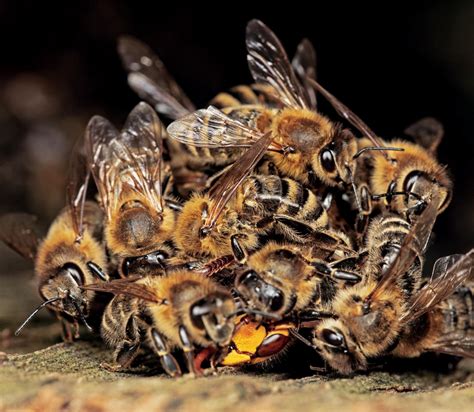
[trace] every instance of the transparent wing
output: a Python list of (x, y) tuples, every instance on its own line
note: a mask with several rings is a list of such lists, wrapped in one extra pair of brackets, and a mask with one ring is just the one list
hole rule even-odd
[(143, 284), (135, 283), (137, 279), (121, 279), (108, 282), (87, 285), (80, 288), (87, 290), (91, 290), (99, 292), (110, 293), (117, 295), (125, 295), (156, 303), (161, 303), (161, 300), (157, 297), (155, 292), (144, 285)]
[(0, 217), (0, 239), (9, 247), (25, 258), (33, 260), (36, 254), (40, 239), (38, 226), (36, 216), (24, 213), (9, 213)]
[(474, 329), (470, 328), (468, 330), (462, 331), (457, 331), (441, 337), (430, 349), (432, 351), (457, 356), (463, 357), (474, 358)]
[(118, 41), (118, 52), (125, 68), (128, 72), (128, 82), (131, 88), (144, 100), (153, 105), (157, 112), (161, 113), (172, 119), (178, 119), (195, 110), (194, 106), (177, 83), (168, 72), (162, 61), (159, 58), (148, 46), (136, 38), (129, 36), (121, 36)]
[(163, 211), (161, 179), (163, 149), (162, 144), (162, 125), (154, 110), (148, 104), (141, 102), (131, 111), (119, 136), (111, 141), (110, 145), (114, 163), (120, 185), (124, 185), (149, 200), (154, 208), (159, 212)]
[(118, 137), (119, 133), (111, 123), (106, 119), (100, 116), (93, 116), (86, 127), (85, 140), (86, 155), (89, 167), (97, 187), (102, 207), (106, 212), (109, 219), (111, 215), (111, 210), (117, 199), (118, 193), (118, 189), (113, 187), (116, 180), (115, 169), (112, 167), (113, 163), (113, 158), (111, 152), (111, 142)]
[(416, 143), (433, 153), (435, 153), (444, 135), (444, 128), (442, 124), (437, 120), (430, 117), (426, 117), (416, 122), (405, 129), (404, 133), (407, 135), (412, 137)]
[(310, 109), (311, 107), (297, 78), (281, 43), (274, 33), (262, 22), (258, 20), (252, 20), (247, 24), (246, 35), (246, 42), (248, 53), (247, 57), (249, 68), (254, 79), (257, 83), (268, 84), (274, 88), (283, 104), (288, 107)]
[(246, 178), (266, 152), (272, 140), (270, 132), (263, 136), (240, 157), (232, 166), (209, 190), (209, 194), (212, 201), (212, 205), (204, 225), (205, 228), (212, 228), (228, 202), (242, 182)]
[(305, 95), (305, 99), (309, 104), (310, 107), (315, 110), (317, 107), (317, 102), (315, 89), (309, 84), (307, 78), (310, 78), (316, 81), (316, 52), (311, 42), (307, 39), (303, 39), (298, 46), (292, 62), (292, 66), (303, 88)]
[[(177, 141), (194, 146), (212, 148), (227, 148), (250, 147), (264, 135), (261, 132), (246, 125), (228, 116), (213, 106), (209, 106), (208, 108), (199, 110), (189, 115), (170, 124), (167, 129), (168, 134)], [(282, 146), (274, 142), (267, 148), (270, 150), (283, 151)]]
[(87, 196), (87, 192), (91, 174), (87, 162), (87, 158), (85, 153), (84, 142), (83, 138), (80, 138), (75, 144), (70, 159), (70, 163), (68, 175), (68, 180), (66, 188), (66, 200), (69, 210), (74, 231), (76, 234), (76, 239), (78, 242), (82, 238), (84, 227), (84, 207)]
[(432, 276), (425, 286), (423, 286), (413, 298), (405, 313), (402, 318), (402, 321), (409, 322), (417, 318), (430, 310), (440, 302), (448, 297), (464, 282), (474, 274), (474, 249), (471, 249), (469, 252), (461, 256), (457, 255), (449, 256), (440, 259), (435, 263)]

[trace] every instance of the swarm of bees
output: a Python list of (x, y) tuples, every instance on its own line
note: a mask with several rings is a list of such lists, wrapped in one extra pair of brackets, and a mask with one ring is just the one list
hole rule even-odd
[[(322, 362), (318, 372), (333, 371), (344, 375), (368, 369), (386, 357), (413, 358), (430, 351), (464, 357), (474, 357), (474, 251), (438, 258), (430, 276), (425, 276), (424, 258), (437, 215), (445, 210), (451, 200), (452, 185), (446, 169), (436, 160), (436, 150), (443, 136), (443, 127), (434, 119), (426, 118), (404, 130), (413, 141), (399, 139), (388, 142), (376, 135), (364, 122), (316, 81), (316, 57), (310, 41), (302, 40), (291, 63), (276, 35), (258, 19), (249, 22), (246, 33), (247, 59), (255, 84), (238, 86), (213, 98), (209, 107), (197, 110), (149, 47), (128, 35), (119, 39), (118, 48), (131, 87), (143, 101), (132, 110), (120, 132), (104, 117), (93, 116), (73, 155), (67, 205), (40, 240), (32, 215), (11, 214), (1, 217), (1, 238), (21, 255), (34, 259), (39, 293), (43, 301), (17, 332), (44, 306), (61, 320), (66, 341), (79, 336), (79, 323), (99, 334), (113, 351), (113, 362), (103, 365), (113, 371), (129, 369), (142, 351), (156, 354), (164, 372), (171, 376), (216, 371), (218, 366), (270, 365), (276, 360), (284, 364), (286, 354), (299, 343), (309, 346)], [(354, 130), (330, 119), (316, 110), (319, 97), (325, 98)], [(166, 129), (157, 113), (169, 123)]]

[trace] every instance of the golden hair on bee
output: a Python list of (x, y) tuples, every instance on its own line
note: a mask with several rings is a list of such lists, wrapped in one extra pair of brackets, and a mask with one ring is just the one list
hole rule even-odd
[(197, 257), (204, 256), (216, 257), (232, 253), (230, 240), (231, 236), (243, 233), (245, 244), (250, 248), (255, 248), (258, 244), (258, 239), (256, 234), (252, 231), (251, 227), (240, 221), (238, 212), (229, 205), (220, 215), (217, 219), (212, 230), (208, 233), (203, 233), (202, 229), (213, 205), (214, 201), (206, 194), (194, 194), (183, 206), (183, 208), (177, 218), (174, 233), (174, 240), (177, 247), (188, 255)]
[[(389, 161), (382, 156), (373, 156), (373, 172), (370, 178), (370, 183), (372, 191), (375, 196), (382, 194), (388, 194), (388, 200), (393, 204), (389, 206), (400, 213), (410, 208), (414, 208), (421, 201), (425, 202), (435, 191), (439, 196), (438, 214), (443, 212), (449, 204), (452, 196), (452, 182), (445, 167), (439, 164), (433, 153), (418, 144), (398, 139), (389, 142), (392, 145), (400, 148), (404, 151), (391, 152)], [(389, 192), (413, 194), (409, 197), (397, 195), (391, 197)]]
[(107, 307), (102, 320), (101, 334), (108, 345), (115, 349), (115, 364), (108, 367), (114, 370), (121, 370), (129, 367), (138, 352), (140, 346), (144, 343), (158, 355), (163, 369), (171, 376), (181, 376), (181, 368), (171, 352), (175, 347), (183, 350), (188, 369), (193, 374), (202, 373), (194, 358), (194, 347), (198, 345), (203, 348), (211, 348), (218, 353), (230, 343), (234, 329), (234, 320), (236, 313), (234, 301), (229, 292), (201, 273), (194, 272), (187, 270), (177, 269), (164, 275), (147, 276), (133, 280), (129, 278), (114, 281), (101, 285), (90, 285), (88, 289), (116, 294)]
[[(118, 258), (118, 268), (121, 276), (128, 276), (131, 271), (138, 275), (148, 270), (152, 272), (168, 257), (170, 249), (164, 245), (170, 241), (175, 223), (175, 212), (163, 199), (162, 186), (170, 172), (163, 159), (162, 133), (163, 127), (154, 110), (148, 104), (141, 102), (131, 111), (120, 134), (107, 119), (97, 116), (92, 118), (87, 127), (86, 138), (90, 168), (98, 189), (101, 204), (106, 213), (105, 236), (110, 253)], [(167, 248), (166, 253), (161, 253), (161, 247)]]

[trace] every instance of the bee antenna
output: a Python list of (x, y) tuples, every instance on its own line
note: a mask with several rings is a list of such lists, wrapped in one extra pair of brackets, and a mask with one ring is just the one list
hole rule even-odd
[(314, 345), (306, 338), (301, 335), (296, 329), (292, 328), (290, 329), (289, 330), (290, 334), (299, 340), (306, 345), (317, 351), (319, 351), (319, 349)]
[(233, 312), (228, 315), (227, 314), (227, 318), (230, 318), (237, 315), (243, 314), (258, 315), (263, 317), (270, 318), (275, 320), (279, 320), (282, 318), (278, 315), (267, 312), (264, 312), (259, 310), (247, 308), (240, 308)]
[(21, 331), (26, 325), (41, 309), (45, 307), (49, 304), (61, 299), (60, 297), (56, 297), (48, 300), (39, 305), (27, 318), (18, 328), (13, 335), (18, 336)]
[(404, 149), (403, 148), (393, 147), (380, 147), (372, 146), (370, 147), (365, 147), (359, 150), (353, 157), (354, 160), (361, 156), (361, 155), (367, 151), (404, 151)]
[(79, 315), (79, 317), (82, 322), (90, 332), (93, 332), (93, 328), (89, 325), (85, 318), (84, 314), (80, 308), (80, 307), (75, 299), (70, 296), (71, 301), (74, 307)]

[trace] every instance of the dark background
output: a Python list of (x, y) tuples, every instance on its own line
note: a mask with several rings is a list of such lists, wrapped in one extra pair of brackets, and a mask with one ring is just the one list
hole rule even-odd
[[(439, 152), (440, 162), (448, 164), (455, 181), (454, 199), (448, 210), (440, 217), (436, 227), (437, 237), (431, 253), (436, 256), (465, 251), (472, 246), (474, 227), (474, 195), (471, 184), (473, 156), (474, 58), (474, 5), (473, 1), (380, 2), (380, 6), (335, 2), (313, 2), (316, 12), (306, 10), (303, 3), (258, 7), (240, 2), (224, 2), (212, 10), (196, 5), (191, 8), (164, 6), (158, 2), (91, 1), (51, 3), (12, 1), (0, 2), (0, 37), (2, 62), (0, 68), (0, 182), (2, 197), (0, 212), (22, 210), (37, 213), (47, 224), (64, 204), (64, 186), (69, 153), (73, 141), (80, 137), (90, 116), (101, 113), (119, 125), (139, 99), (128, 89), (125, 75), (115, 51), (115, 41), (119, 34), (133, 34), (149, 44), (159, 55), (183, 88), (199, 107), (203, 105), (216, 93), (231, 86), (250, 81), (246, 63), (244, 42), (245, 24), (252, 18), (260, 18), (276, 32), (291, 56), (302, 37), (308, 37), (315, 45), (318, 55), (318, 80), (361, 117), (380, 135), (389, 138), (401, 135), (405, 127), (423, 116), (434, 116), (445, 124), (446, 134)], [(328, 106), (322, 103), (321, 110), (336, 118)]]

